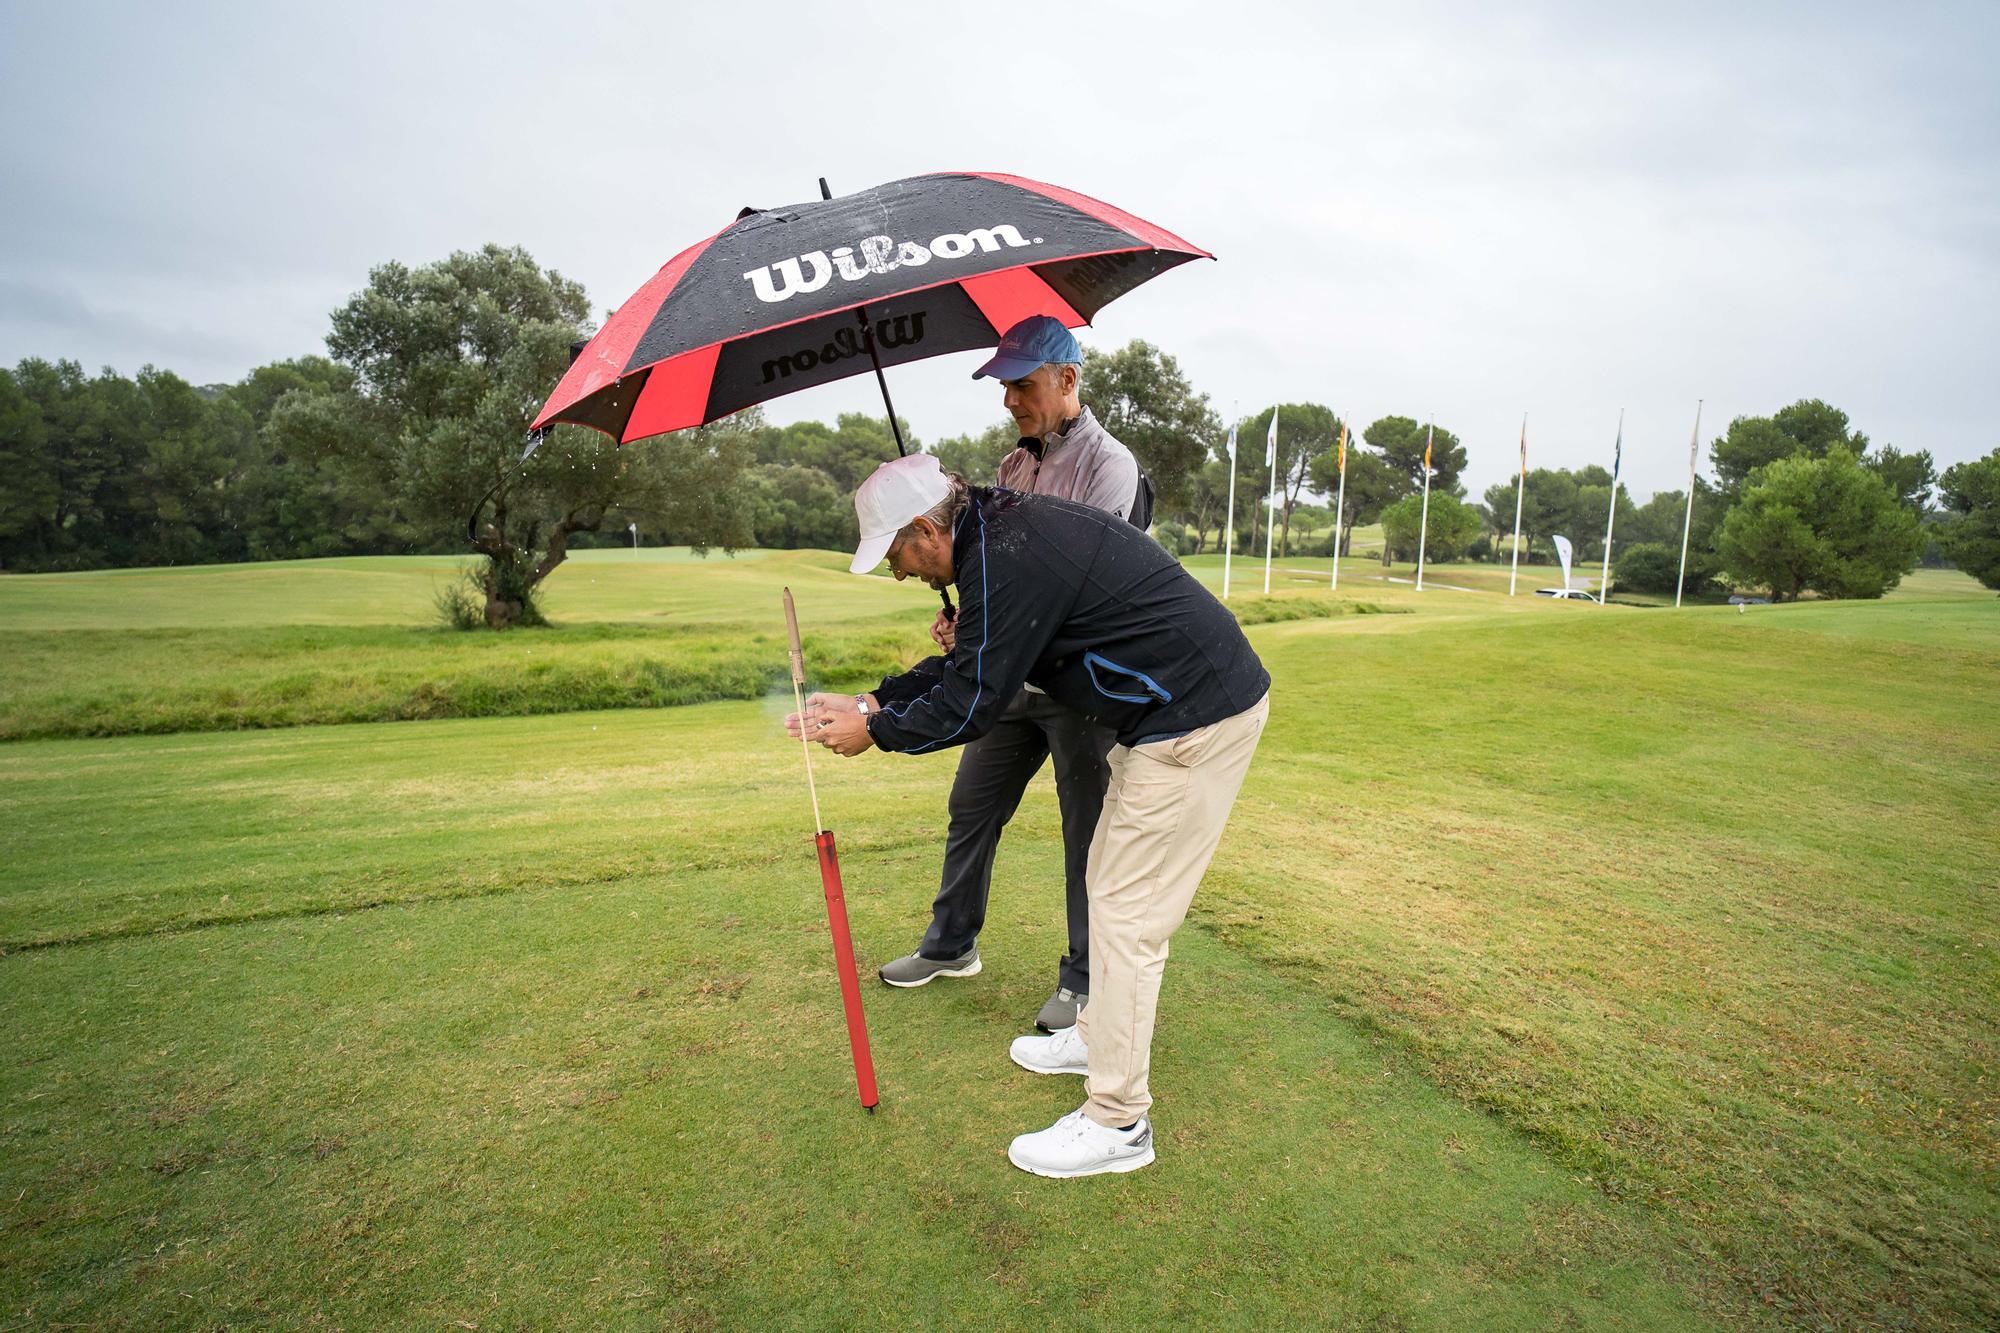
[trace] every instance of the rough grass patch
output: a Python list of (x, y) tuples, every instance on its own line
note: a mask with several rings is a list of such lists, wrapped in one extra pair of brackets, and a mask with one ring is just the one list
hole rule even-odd
[[(0, 657), (0, 741), (130, 735), (664, 707), (764, 696), (787, 679), (786, 656), (776, 640), (740, 625), (636, 626), (599, 624), (463, 635), (441, 630), (350, 627), (121, 631), (35, 631), (10, 636), (8, 653)], [(807, 635), (806, 644), (815, 682), (832, 689), (865, 686), (921, 657), (928, 647), (916, 617), (903, 617)]]
[(1403, 613), (1407, 608), (1388, 608), (1378, 604), (1334, 596), (1330, 593), (1288, 593), (1263, 596), (1233, 598), (1224, 603), (1241, 624), (1245, 625), (1357, 615)]

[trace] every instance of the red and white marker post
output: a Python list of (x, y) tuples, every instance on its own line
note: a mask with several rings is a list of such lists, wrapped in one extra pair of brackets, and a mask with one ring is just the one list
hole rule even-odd
[[(861, 1105), (873, 1114), (879, 1100), (837, 856), (833, 832), (822, 826), (811, 762), (811, 743), (800, 726), (814, 819), (815, 841)], [(805, 678), (802, 647), (793, 598), (788, 587), (782, 592), (789, 638), (790, 667), (798, 715), (803, 725)]]

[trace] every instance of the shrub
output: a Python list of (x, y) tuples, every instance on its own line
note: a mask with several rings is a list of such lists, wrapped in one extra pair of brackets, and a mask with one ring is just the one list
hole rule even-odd
[(1653, 593), (1672, 593), (1679, 577), (1679, 550), (1657, 543), (1638, 543), (1627, 547), (1616, 555), (1614, 563), (1614, 589), (1621, 591), (1639, 591)]
[(1195, 540), (1186, 526), (1172, 519), (1164, 519), (1156, 522), (1151, 529), (1151, 534), (1160, 545), (1170, 553), (1180, 557), (1194, 553)]
[(461, 571), (459, 577), (439, 587), (434, 594), (434, 605), (438, 619), (446, 628), (458, 631), (468, 631), (485, 627), (485, 590), (479, 575), (469, 566)]

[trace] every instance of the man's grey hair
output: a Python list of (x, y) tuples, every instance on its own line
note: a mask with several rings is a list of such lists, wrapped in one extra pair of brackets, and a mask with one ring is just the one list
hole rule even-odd
[(1080, 395), (1082, 384), (1082, 363), (1060, 362), (1046, 362), (1044, 367), (1054, 372), (1054, 378), (1060, 379), (1060, 371), (1063, 367), (1068, 366), (1076, 371), (1076, 390)]
[[(917, 517), (927, 519), (941, 531), (950, 534), (957, 519), (969, 500), (969, 487), (963, 476), (954, 472), (944, 472), (948, 487), (947, 495), (930, 509)], [(915, 518), (902, 529), (902, 534), (908, 534), (913, 530)]]

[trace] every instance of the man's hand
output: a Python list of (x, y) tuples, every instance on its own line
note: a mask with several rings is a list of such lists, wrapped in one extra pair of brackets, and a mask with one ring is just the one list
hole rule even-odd
[(956, 623), (955, 618), (940, 610), (930, 629), (931, 636), (944, 652), (948, 654), (954, 649)]
[(817, 740), (823, 718), (840, 709), (855, 711), (854, 696), (819, 692), (806, 696), (803, 715), (796, 713), (787, 714), (784, 725), (792, 738), (799, 739), (802, 735)]
[[(855, 695), (816, 692), (806, 698), (804, 713), (789, 713), (784, 721), (788, 734), (795, 739), (803, 737), (821, 744), (845, 756), (859, 754), (874, 744), (866, 729), (865, 715), (861, 713)], [(867, 701), (870, 712), (880, 709), (873, 694), (859, 696)]]
[(853, 757), (872, 747), (874, 743), (867, 729), (865, 716), (855, 709), (851, 697), (847, 711), (823, 714), (819, 729), (813, 734), (813, 739), (844, 757)]

